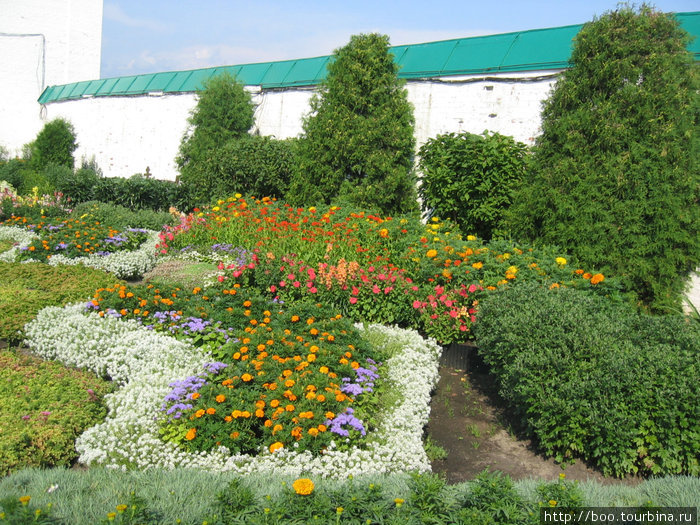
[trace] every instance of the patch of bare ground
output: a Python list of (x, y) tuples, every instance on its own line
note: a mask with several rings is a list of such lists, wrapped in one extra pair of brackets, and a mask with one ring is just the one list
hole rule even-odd
[(571, 464), (559, 464), (539, 453), (532, 442), (520, 434), (521, 423), (508, 411), (504, 402), (497, 392), (497, 385), (473, 347), (468, 348), (446, 350), (441, 363), (440, 380), (432, 398), (430, 421), (426, 430), (433, 442), (446, 450), (447, 458), (432, 462), (433, 471), (444, 475), (449, 484), (471, 480), (484, 470), (503, 472), (515, 480), (533, 478), (556, 480), (561, 472), (566, 474), (567, 479), (583, 481), (590, 480), (606, 484), (623, 483), (633, 485), (641, 482), (641, 478), (631, 477), (620, 480), (603, 476), (600, 472), (578, 460)]

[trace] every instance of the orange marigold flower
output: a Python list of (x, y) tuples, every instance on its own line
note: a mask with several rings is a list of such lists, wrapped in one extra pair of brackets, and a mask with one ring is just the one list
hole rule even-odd
[(190, 396), (191, 399), (194, 400), (198, 399), (200, 396), (201, 395), (197, 392), (193, 393)]
[(583, 278), (588, 280), (592, 278), (592, 274), (591, 274), (587, 272), (583, 274)]
[(592, 285), (594, 285), (599, 284), (599, 283), (604, 281), (604, 275), (600, 273), (599, 273), (592, 276), (590, 281)]
[(436, 257), (438, 253), (437, 250), (433, 249), (431, 249), (426, 252), (426, 257), (431, 258), (432, 258)]
[(241, 377), (241, 378), (244, 382), (248, 382), (252, 380), (253, 378), (253, 376), (252, 375), (248, 373), (244, 373)]
[(318, 435), (319, 431), (317, 428), (311, 428), (308, 430), (308, 434), (314, 437)]
[(195, 438), (196, 434), (196, 428), (192, 428), (190, 429), (189, 429), (185, 437), (186, 439), (191, 441), (192, 440)]
[(311, 479), (305, 478), (301, 478), (294, 481), (293, 487), (296, 493), (300, 495), (308, 495), (312, 493), (314, 489), (314, 484)]
[(575, 270), (575, 272), (577, 275), (580, 275), (584, 273), (584, 270), (583, 269), (579, 269)]
[(210, 407), (206, 409), (206, 413), (210, 415), (211, 415), (215, 414), (216, 410), (215, 408), (211, 407)]
[(270, 452), (273, 453), (278, 450), (284, 448), (284, 445), (280, 442), (276, 442), (272, 444), (271, 444), (269, 448)]
[(217, 401), (215, 402), (221, 403), (225, 401), (225, 396), (220, 394), (221, 395), (217, 395), (215, 399)]

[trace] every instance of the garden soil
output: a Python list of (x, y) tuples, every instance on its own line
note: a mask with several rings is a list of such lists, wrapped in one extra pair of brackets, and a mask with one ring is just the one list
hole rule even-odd
[(605, 484), (625, 484), (634, 485), (642, 482), (641, 478), (631, 477), (620, 480), (606, 477), (580, 461), (567, 464), (560, 464), (539, 454), (531, 441), (521, 435), (518, 422), (508, 410), (497, 392), (497, 386), (473, 346), (462, 345), (446, 350), (441, 361), (440, 380), (432, 396), (430, 419), (426, 432), (431, 442), (447, 451), (445, 459), (432, 460), (433, 471), (442, 474), (450, 484), (474, 479), (478, 474), (486, 469), (492, 472), (499, 471), (516, 480), (532, 478), (551, 480), (557, 480), (560, 473), (564, 473), (569, 480), (594, 481)]

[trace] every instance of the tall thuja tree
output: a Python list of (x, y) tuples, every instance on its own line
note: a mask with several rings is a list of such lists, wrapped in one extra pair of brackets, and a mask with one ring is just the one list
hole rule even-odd
[(189, 118), (191, 128), (183, 137), (176, 162), (180, 171), (179, 181), (188, 189), (189, 197), (196, 203), (204, 203), (215, 197), (212, 192), (217, 183), (213, 174), (207, 169), (208, 161), (215, 151), (223, 146), (229, 141), (248, 137), (248, 132), (254, 122), (254, 107), (250, 95), (238, 81), (227, 72), (212, 77), (204, 83), (203, 90), (198, 92), (198, 101)]
[(585, 25), (575, 39), (570, 68), (560, 77), (543, 108), (542, 134), (536, 143), (535, 166), (514, 199), (509, 222), (513, 234), (564, 247), (576, 255), (584, 267), (596, 267), (604, 272), (621, 278), (624, 286), (644, 305), (658, 312), (678, 306), (686, 277), (700, 262), (700, 181), (698, 169), (698, 71), (687, 48), (688, 36), (673, 17), (643, 5), (639, 10), (624, 6)]
[(349, 43), (336, 51), (328, 68), (328, 74), (318, 93), (311, 99), (311, 112), (303, 124), (304, 134), (299, 146), (299, 162), (287, 198), (297, 204), (328, 203), (338, 199), (391, 214), (418, 210), (413, 171), (415, 140), (413, 134), (414, 122), (413, 111), (402, 82), (398, 78), (398, 67), (389, 51), (388, 36), (375, 34), (353, 35)]

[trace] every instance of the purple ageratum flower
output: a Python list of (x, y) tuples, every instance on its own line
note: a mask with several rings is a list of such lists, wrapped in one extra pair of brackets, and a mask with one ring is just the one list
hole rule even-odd
[(92, 303), (94, 302), (91, 301), (89, 301), (85, 303), (85, 308), (86, 310), (95, 309), (95, 310), (99, 309), (99, 306)]
[(326, 424), (330, 431), (344, 437), (349, 437), (349, 430), (342, 427), (348, 425), (353, 429), (359, 432), (362, 436), (366, 436), (366, 431), (361, 420), (357, 419), (354, 415), (354, 409), (347, 407), (344, 413), (338, 415), (332, 420), (326, 420)]
[(146, 234), (149, 232), (145, 229), (141, 228), (129, 228), (125, 231), (136, 233), (141, 233)]
[(68, 247), (68, 244), (64, 243), (65, 242), (60, 242), (55, 246), (54, 250), (60, 250), (64, 249)]
[(207, 326), (212, 323), (209, 321), (205, 321), (201, 318), (189, 317), (181, 327), (185, 329), (185, 333), (189, 333), (189, 331), (194, 332), (200, 332), (204, 330)]
[(106, 315), (116, 318), (121, 318), (122, 316), (120, 313), (113, 309), (109, 309), (106, 311)]
[(65, 224), (63, 223), (59, 225), (48, 225), (46, 228), (46, 230), (53, 232), (54, 231), (60, 230)]
[[(193, 407), (190, 404), (182, 402), (191, 398), (192, 393), (196, 392), (206, 384), (206, 380), (199, 376), (190, 376), (183, 380), (174, 381), (168, 385), (172, 388), (170, 393), (165, 396), (161, 411), (165, 411), (169, 416), (176, 412), (174, 419), (178, 419), (181, 415), (182, 410), (186, 410)], [(169, 402), (174, 404), (169, 406)]]
[(210, 374), (218, 374), (218, 372), (228, 367), (228, 365), (224, 363), (220, 362), (211, 362), (204, 365), (204, 369)]
[(349, 383), (351, 384), (344, 385), (341, 389), (342, 392), (350, 395), (357, 396), (363, 393), (365, 391), (361, 385), (354, 383)]

